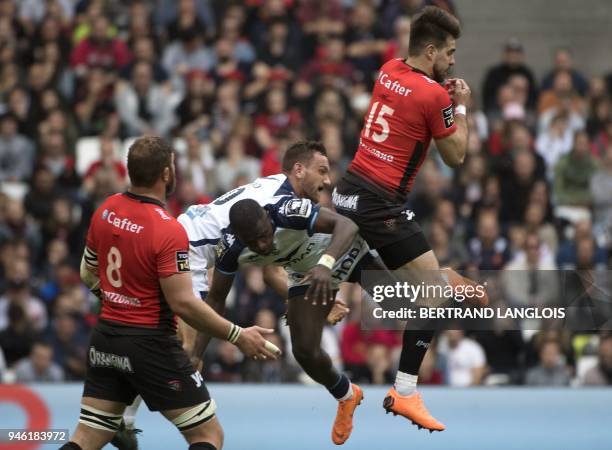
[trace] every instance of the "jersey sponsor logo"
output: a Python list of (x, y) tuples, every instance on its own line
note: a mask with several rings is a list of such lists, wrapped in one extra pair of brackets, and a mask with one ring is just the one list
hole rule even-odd
[(347, 279), (349, 275), (351, 270), (360, 254), (363, 247), (361, 242), (360, 245), (353, 246), (341, 259), (338, 264), (331, 277), (341, 282)]
[(371, 147), (366, 144), (360, 139), (359, 145), (364, 148), (364, 150), (378, 158), (384, 161), (389, 162), (393, 162), (395, 156), (380, 151)]
[(406, 220), (409, 221), (413, 220), (414, 216), (415, 218), (415, 213), (412, 211), (407, 209), (403, 211), (400, 213), (406, 216)]
[(102, 214), (102, 219), (113, 226), (122, 230), (138, 234), (142, 231), (144, 227), (140, 225), (133, 223), (127, 218), (122, 218), (118, 217), (114, 211), (110, 211), (105, 209)]
[(89, 360), (90, 366), (97, 367), (113, 368), (117, 370), (130, 373), (134, 373), (129, 357), (116, 355), (117, 354), (108, 353), (96, 350), (92, 345), (89, 350)]
[(400, 95), (404, 96), (408, 96), (412, 91), (412, 90), (401, 85), (399, 81), (391, 79), (387, 73), (381, 71), (378, 78), (379, 83), (384, 87), (389, 90)]
[(198, 371), (197, 371), (190, 375), (192, 379), (193, 379), (195, 383), (197, 388), (200, 388), (202, 385), (204, 380), (200, 372)]
[(224, 233), (222, 237), (219, 241), (215, 248), (216, 257), (219, 259), (228, 251), (235, 241), (235, 236), (232, 234)]
[(300, 254), (294, 257), (295, 253), (299, 250), (299, 247), (291, 253), (284, 258), (277, 259), (275, 262), (279, 263), (283, 263), (283, 267), (287, 269), (300, 262), (308, 256), (309, 256), (311, 252), (315, 249), (316, 243), (312, 242), (307, 245), (305, 250)]
[(359, 195), (345, 195), (337, 193), (336, 189), (333, 190), (332, 197), (333, 203), (335, 207), (343, 209), (357, 211)]
[(180, 380), (178, 380), (174, 379), (176, 380), (171, 380), (167, 382), (168, 387), (172, 390), (178, 392), (182, 390), (182, 384)]
[(447, 107), (443, 109), (442, 110), (442, 116), (444, 121), (445, 127), (447, 129), (451, 127), (454, 123), (453, 105), (452, 104)]
[(163, 220), (171, 220), (171, 217), (161, 208), (155, 208), (155, 210), (160, 216)]
[(418, 347), (420, 346), (426, 349), (428, 349), (430, 345), (430, 343), (427, 343), (421, 340), (418, 340), (416, 344), (416, 347)]
[(102, 292), (104, 295), (104, 300), (114, 303), (123, 305), (127, 305), (141, 307), (141, 301), (137, 298), (127, 296), (114, 292), (102, 290)]
[(287, 202), (286, 202), (283, 208), (283, 214), (287, 217), (301, 217), (306, 218), (310, 216), (312, 205), (311, 201), (307, 199), (293, 199)]
[(177, 271), (180, 272), (189, 272), (190, 270), (189, 259), (188, 251), (176, 251), (176, 259)]

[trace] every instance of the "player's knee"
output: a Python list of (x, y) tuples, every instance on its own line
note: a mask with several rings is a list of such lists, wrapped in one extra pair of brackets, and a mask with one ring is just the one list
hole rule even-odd
[[(208, 429), (215, 431), (215, 424), (219, 422), (212, 420), (215, 416), (216, 404), (213, 399), (207, 401), (195, 406), (181, 414), (172, 420), (172, 423), (177, 427), (179, 431), (186, 435), (189, 434), (196, 434), (196, 431)], [(220, 429), (220, 426), (216, 427)]]
[(317, 360), (319, 352), (319, 348), (313, 348), (306, 345), (292, 345), (292, 351), (295, 358), (302, 366), (306, 365)]
[(79, 423), (91, 428), (114, 433), (118, 431), (122, 418), (122, 414), (109, 413), (95, 408), (89, 405), (81, 404), (81, 410), (79, 419)]

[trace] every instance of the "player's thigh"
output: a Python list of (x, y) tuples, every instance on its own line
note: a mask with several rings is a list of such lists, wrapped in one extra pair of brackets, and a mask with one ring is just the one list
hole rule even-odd
[(312, 303), (304, 299), (304, 296), (306, 287), (300, 290), (291, 290), (288, 301), (287, 322), (289, 326), (292, 344), (294, 350), (303, 350), (314, 349), (319, 348), (323, 329), (325, 325), (327, 316), (333, 306), (333, 303), (312, 305)]
[(162, 411), (192, 407), (211, 401), (210, 397), (202, 376), (195, 368), (176, 336), (140, 336), (124, 344), (130, 347), (132, 352), (139, 355), (134, 364), (134, 371), (127, 379), (130, 385), (140, 394), (150, 411)]
[(100, 449), (112, 439), (116, 431), (111, 431), (109, 428), (118, 426), (126, 406), (126, 404), (121, 402), (105, 400), (91, 397), (83, 397), (81, 403), (81, 409), (79, 421), (76, 430), (70, 440), (76, 443), (84, 450), (95, 450)]
[(176, 426), (189, 444), (200, 442), (207, 442), (213, 444), (218, 450), (222, 448), (224, 437), (223, 430), (218, 419), (214, 413), (214, 409), (209, 406), (207, 411), (203, 406), (204, 411), (200, 412), (197, 405), (194, 407), (183, 408), (171, 410), (161, 411), (165, 418)]

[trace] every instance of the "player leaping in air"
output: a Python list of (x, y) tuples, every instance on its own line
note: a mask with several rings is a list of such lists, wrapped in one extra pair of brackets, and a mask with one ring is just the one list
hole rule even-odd
[[(372, 248), (376, 250), (386, 265), (399, 279), (420, 279), (434, 283), (440, 282), (438, 261), (413, 215), (406, 207), (406, 199), (417, 173), (425, 158), (432, 137), (445, 163), (454, 168), (463, 163), (466, 152), (468, 134), (466, 116), (466, 105), (471, 95), (468, 85), (462, 79), (452, 79), (443, 84), (455, 62), (456, 39), (460, 36), (460, 24), (456, 18), (436, 7), (428, 7), (412, 21), (411, 27), (408, 58), (390, 60), (381, 67), (376, 81), (355, 157), (333, 193), (333, 200), (338, 212), (350, 218), (358, 225), (360, 234)], [(404, 333), (402, 352), (394, 386), (390, 390), (383, 404), (387, 411), (402, 415), (421, 427), (431, 430), (444, 430), (444, 426), (429, 414), (416, 388), (418, 370), (433, 336), (434, 331), (406, 329)], [(453, 273), (451, 283), (471, 282)]]

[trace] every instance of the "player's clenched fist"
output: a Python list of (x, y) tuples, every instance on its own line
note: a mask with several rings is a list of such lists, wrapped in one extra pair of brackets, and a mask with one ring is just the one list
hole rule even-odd
[(467, 83), (462, 79), (456, 78), (446, 80), (445, 86), (452, 100), (455, 105), (466, 105), (471, 97), (471, 90)]
[(257, 326), (253, 326), (242, 330), (235, 344), (246, 356), (256, 359), (276, 359), (282, 353), (278, 348), (264, 338), (262, 335), (271, 334), (275, 331), (271, 329), (267, 329)]

